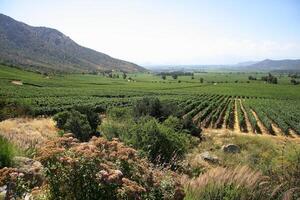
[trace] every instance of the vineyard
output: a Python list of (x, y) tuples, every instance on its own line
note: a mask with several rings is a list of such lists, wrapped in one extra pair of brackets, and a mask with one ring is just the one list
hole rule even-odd
[[(245, 79), (249, 74), (228, 73), (206, 73), (204, 76), (200, 73), (195, 75), (193, 80), (179, 76), (180, 81), (171, 79), (167, 76), (166, 80), (162, 80), (154, 74), (147, 73), (141, 74), (127, 74), (132, 79), (114, 78), (110, 78), (99, 75), (85, 75), (79, 74), (47, 76), (30, 72), (23, 71), (18, 69), (0, 66), (0, 98), (10, 102), (19, 102), (30, 107), (31, 111), (34, 116), (43, 115), (51, 115), (64, 110), (70, 109), (75, 105), (88, 105), (94, 108), (98, 112), (105, 112), (106, 109), (113, 106), (131, 106), (135, 101), (144, 97), (157, 97), (162, 101), (172, 102), (178, 106), (178, 112), (180, 112), (183, 118), (190, 117), (197, 126), (209, 129), (227, 129), (243, 133), (277, 135), (282, 135), (292, 137), (298, 137), (300, 133), (300, 87), (287, 84), (287, 75), (282, 77), (282, 84), (279, 79), (279, 85), (273, 85), (256, 82), (246, 82)], [(201, 77), (210, 80), (203, 83), (198, 82)], [(233, 78), (239, 80), (238, 84), (229, 81)], [(20, 85), (11, 84), (14, 82), (23, 83)], [(215, 79), (219, 82), (210, 82)]]
[[(249, 98), (241, 98), (223, 95), (201, 95), (196, 98), (189, 99), (179, 104), (185, 114), (183, 116), (184, 118), (189, 116), (192, 117), (195, 124), (203, 128), (211, 128), (218, 129), (225, 128), (244, 133), (260, 134), (281, 135), (295, 137), (300, 136), (300, 121), (299, 102), (292, 100), (277, 100)], [(289, 106), (293, 104), (293, 109)]]

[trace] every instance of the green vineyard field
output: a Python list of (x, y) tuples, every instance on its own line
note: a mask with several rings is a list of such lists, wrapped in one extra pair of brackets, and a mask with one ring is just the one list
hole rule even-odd
[[(238, 130), (244, 133), (282, 135), (291, 136), (300, 135), (300, 86), (288, 84), (288, 76), (282, 74), (278, 84), (266, 84), (260, 81), (247, 81), (248, 73), (196, 73), (193, 80), (189, 77), (179, 77), (175, 80), (168, 76), (165, 81), (159, 76), (149, 73), (127, 74), (130, 79), (116, 78), (111, 78), (101, 75), (79, 74), (43, 75), (4, 66), (0, 66), (0, 98), (10, 102), (18, 102), (27, 105), (31, 108), (34, 115), (52, 115), (60, 111), (71, 108), (75, 105), (90, 105), (100, 112), (111, 106), (130, 106), (138, 99), (145, 97), (157, 97), (161, 100), (176, 103), (181, 112), (183, 117), (191, 116), (195, 124), (204, 128), (227, 129), (237, 129), (235, 126), (235, 111), (237, 114), (238, 124)], [(204, 78), (204, 83), (200, 83), (199, 78)], [(14, 84), (14, 80), (20, 82), (20, 84)], [(265, 74), (259, 74), (260, 77)]]

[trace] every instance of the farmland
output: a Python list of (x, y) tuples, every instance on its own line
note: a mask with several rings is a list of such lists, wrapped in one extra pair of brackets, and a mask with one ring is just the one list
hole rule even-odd
[[(263, 73), (219, 72), (195, 73), (193, 79), (189, 76), (179, 76), (176, 80), (168, 75), (164, 81), (160, 76), (150, 73), (127, 74), (127, 79), (122, 78), (122, 74), (114, 73), (119, 76), (112, 78), (102, 75), (78, 74), (43, 75), (5, 66), (0, 66), (0, 96), (8, 102), (18, 102), (28, 106), (34, 116), (41, 115), (52, 115), (63, 110), (69, 109), (76, 105), (90, 105), (100, 112), (104, 112), (108, 107), (117, 106), (131, 106), (136, 100), (146, 96), (151, 97), (157, 97), (163, 101), (173, 102), (179, 105), (183, 117), (192, 117), (194, 123), (199, 127), (216, 129), (225, 128), (244, 133), (279, 135), (284, 135), (296, 138), (300, 133), (300, 86), (290, 84), (287, 74), (276, 75), (278, 79), (278, 84), (268, 84), (259, 80), (248, 80), (249, 76), (261, 77), (267, 75)], [(12, 81), (18, 81), (22, 84), (16, 84)], [(200, 84), (200, 78), (205, 80)]]

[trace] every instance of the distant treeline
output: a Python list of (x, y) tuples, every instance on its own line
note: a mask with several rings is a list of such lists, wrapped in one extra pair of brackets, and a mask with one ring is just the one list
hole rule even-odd
[(162, 76), (175, 76), (173, 75), (182, 76), (191, 76), (195, 75), (191, 72), (176, 71), (172, 72), (162, 72), (157, 75)]

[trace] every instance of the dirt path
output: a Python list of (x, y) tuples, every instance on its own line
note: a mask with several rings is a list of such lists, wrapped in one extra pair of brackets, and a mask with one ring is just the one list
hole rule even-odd
[(251, 111), (253, 114), (257, 122), (257, 124), (259, 127), (262, 133), (262, 134), (267, 135), (269, 134), (267, 130), (260, 120), (259, 119), (255, 111), (251, 109)]
[(285, 136), (285, 135), (282, 130), (281, 130), (277, 124), (272, 121), (272, 124), (271, 124), (273, 131), (274, 129), (275, 135), (280, 135)]
[(294, 130), (290, 129), (289, 132), (290, 136), (294, 138), (300, 138), (300, 137)]
[(23, 85), (23, 83), (24, 82), (15, 80), (10, 82), (13, 84), (16, 85)]
[(235, 120), (234, 127), (234, 131), (237, 132), (242, 132), (240, 130), (238, 118), (237, 107), (237, 101), (235, 98), (234, 110)]
[(252, 128), (251, 124), (248, 117), (248, 114), (244, 108), (243, 103), (242, 105), (242, 101), (240, 98), (239, 100), (241, 107), (241, 109), (244, 114), (247, 128), (248, 132), (250, 132), (254, 133), (254, 132)]
[(194, 116), (193, 116), (192, 120), (193, 122), (197, 121), (200, 116), (202, 112), (201, 110), (200, 112), (199, 112)]

